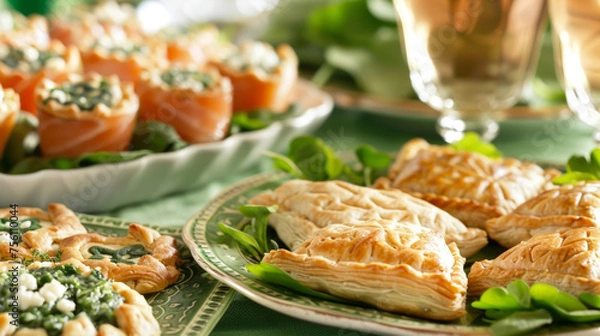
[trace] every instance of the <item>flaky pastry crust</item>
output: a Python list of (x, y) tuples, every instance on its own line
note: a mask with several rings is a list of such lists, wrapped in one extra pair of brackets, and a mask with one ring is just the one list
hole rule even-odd
[(272, 251), (264, 256), (263, 261), (284, 270), (292, 277), (308, 287), (337, 296), (370, 304), (381, 309), (435, 320), (452, 320), (465, 315), (466, 277), (463, 267), (465, 262), (454, 243), (447, 245), (441, 235), (433, 230), (409, 223), (396, 223), (383, 226), (374, 221), (330, 225), (315, 232), (300, 248), (293, 252), (281, 249)]
[(277, 212), (269, 217), (269, 224), (275, 228), (279, 237), (292, 251), (296, 249), (317, 230), (328, 225), (349, 222), (376, 220), (380, 223), (401, 221), (414, 223), (440, 232), (448, 243), (455, 242), (459, 248), (463, 256), (467, 257), (475, 253), (487, 244), (487, 236), (484, 231), (476, 228), (468, 228), (461, 222), (444, 211), (424, 201), (399, 190), (379, 190), (355, 185), (340, 181), (314, 182), (302, 180), (292, 180), (286, 182), (273, 191), (261, 194), (251, 199), (248, 203), (268, 206), (276, 204), (279, 206)]
[(425, 140), (416, 138), (406, 143), (398, 154), (395, 161), (389, 170), (388, 176), (377, 180), (373, 187), (385, 189), (394, 188), (402, 190), (431, 203), (461, 220), (466, 226), (484, 229), (486, 220), (509, 213), (519, 205), (541, 192), (553, 187), (551, 180), (561, 173), (554, 169), (543, 169), (535, 164), (523, 162), (512, 158), (492, 159), (475, 152), (460, 152), (448, 147), (430, 145)]
[[(173, 237), (160, 235), (157, 231), (135, 224), (130, 224), (127, 237), (109, 237), (96, 234), (87, 234), (75, 235), (63, 240), (60, 246), (62, 253), (62, 260), (75, 259), (92, 268), (98, 269), (107, 277), (116, 281), (124, 283), (142, 294), (160, 291), (176, 281), (180, 273), (176, 267), (180, 260), (179, 254), (176, 248), (176, 241)], [(130, 264), (119, 262), (114, 262), (111, 257), (105, 255), (102, 260), (90, 259), (92, 253), (88, 250), (95, 246), (111, 248), (122, 248), (134, 245), (142, 245), (149, 254), (141, 256), (137, 262)]]

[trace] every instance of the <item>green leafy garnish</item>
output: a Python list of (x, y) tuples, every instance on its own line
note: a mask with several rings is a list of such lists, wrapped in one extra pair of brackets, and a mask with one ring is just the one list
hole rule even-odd
[(277, 113), (270, 110), (264, 109), (255, 110), (235, 113), (232, 117), (230, 125), (229, 135), (258, 130), (265, 128), (277, 121), (280, 121), (297, 115), (300, 110), (300, 106), (297, 104), (291, 104), (285, 112), (281, 113)]
[(346, 304), (355, 302), (347, 300), (328, 294), (310, 289), (294, 279), (287, 273), (273, 265), (261, 261), (260, 264), (247, 264), (246, 269), (255, 276), (267, 282), (285, 287), (302, 294), (327, 300)]
[(584, 156), (576, 155), (571, 156), (567, 162), (566, 167), (566, 172), (558, 177), (554, 178), (552, 182), (557, 185), (573, 184), (582, 181), (587, 181), (600, 180), (600, 148), (596, 148), (591, 151), (589, 159)]
[(450, 145), (448, 145), (452, 148), (457, 151), (466, 151), (479, 153), (483, 155), (495, 159), (503, 157), (501, 153), (493, 144), (481, 140), (478, 134), (469, 132), (465, 134), (463, 138), (457, 142)]
[(529, 287), (523, 280), (515, 280), (505, 288), (499, 287), (489, 288), (481, 295), (479, 300), (472, 303), (472, 307), (486, 311), (484, 321), (492, 323), (492, 331), (495, 336), (502, 336), (521, 335), (551, 323), (565, 321), (572, 323), (586, 323), (600, 321), (600, 296), (590, 293), (584, 293), (577, 298), (550, 285), (542, 283), (536, 283)]
[(39, 143), (39, 137), (37, 132), (38, 124), (38, 119), (34, 116), (28, 113), (19, 113), (17, 121), (6, 144), (5, 150), (0, 162), (0, 172), (5, 172), (10, 170), (10, 168), (26, 158), (38, 154), (36, 153)]
[(183, 148), (187, 147), (188, 145), (178, 134), (172, 126), (165, 123), (153, 120), (141, 122), (137, 123), (130, 145), (130, 151), (147, 150), (157, 153), (176, 151)]
[(255, 205), (244, 205), (238, 207), (238, 211), (244, 215), (247, 219), (243, 221), (237, 228), (230, 227), (223, 223), (218, 223), (218, 226), (221, 231), (232, 238), (244, 249), (251, 254), (256, 261), (262, 260), (263, 255), (273, 249), (277, 249), (278, 247), (276, 242), (268, 239), (267, 233), (268, 217), (277, 211), (277, 205), (268, 207)]
[(98, 104), (102, 104), (108, 107), (112, 107), (114, 102), (109, 83), (103, 78), (99, 83), (95, 84), (86, 82), (73, 83), (51, 89), (48, 98), (45, 99), (43, 103), (46, 104), (50, 101), (55, 101), (63, 105), (75, 104), (83, 111), (92, 111)]
[(386, 153), (380, 152), (369, 146), (361, 146), (356, 149), (355, 154), (361, 166), (358, 170), (343, 162), (341, 158), (337, 156), (333, 149), (326, 144), (319, 138), (312, 136), (300, 136), (291, 141), (287, 156), (271, 152), (264, 153), (273, 159), (274, 168), (290, 174), (298, 178), (314, 181), (343, 180), (360, 185), (370, 185), (375, 178), (379, 176), (384, 175), (393, 159)]

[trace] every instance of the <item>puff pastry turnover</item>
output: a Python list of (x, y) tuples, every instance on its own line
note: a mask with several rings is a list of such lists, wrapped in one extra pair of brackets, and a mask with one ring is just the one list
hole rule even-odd
[(469, 227), (484, 228), (486, 220), (506, 214), (522, 203), (543, 191), (552, 187), (551, 179), (561, 173), (556, 169), (543, 169), (535, 164), (522, 162), (513, 158), (491, 159), (478, 153), (456, 151), (449, 147), (431, 145), (424, 140), (416, 138), (406, 143), (398, 154), (386, 177), (376, 180), (374, 187), (383, 189), (394, 188), (400, 189), (437, 206), (459, 219)]
[(135, 224), (130, 224), (127, 237), (109, 237), (96, 234), (86, 234), (76, 235), (63, 240), (60, 246), (62, 253), (62, 260), (73, 258), (94, 269), (98, 269), (107, 277), (116, 281), (124, 283), (142, 294), (160, 291), (176, 281), (180, 273), (177, 268), (180, 258), (176, 245), (176, 241), (173, 237), (160, 235), (157, 231)]
[(447, 245), (441, 234), (430, 229), (409, 223), (396, 223), (383, 226), (375, 221), (357, 223), (333, 224), (318, 230), (294, 252), (282, 249), (272, 251), (264, 256), (263, 261), (277, 266), (308, 287), (352, 300), (361, 301), (385, 310), (436, 320), (452, 320), (465, 315), (466, 277), (463, 267), (465, 262), (454, 243)]
[[(92, 275), (92, 270), (78, 261), (72, 259), (49, 267), (41, 263), (35, 263), (29, 266), (27, 271), (21, 270), (19, 278), (21, 287), (18, 295), (30, 298), (19, 300), (20, 313), (34, 313), (42, 314), (41, 318), (47, 318), (43, 314), (48, 313), (43, 306), (48, 305), (58, 307), (51, 311), (55, 318), (58, 314), (65, 313), (66, 322), (59, 319), (62, 324), (61, 336), (101, 335), (110, 336), (141, 335), (150, 336), (161, 335), (160, 327), (152, 312), (152, 308), (143, 296), (122, 283), (116, 282), (107, 282), (103, 279), (96, 283), (88, 277), (98, 275)], [(92, 294), (86, 298), (76, 297), (66, 284), (61, 283), (53, 273), (53, 269), (65, 265), (72, 265), (79, 270), (80, 275), (75, 275), (69, 269), (58, 271), (63, 272), (60, 278), (69, 278), (70, 283), (79, 282), (81, 286), (86, 285), (95, 285), (96, 291), (104, 296), (95, 298)], [(0, 335), (15, 336), (45, 336), (49, 334), (44, 328), (22, 327), (18, 329), (10, 322), (14, 319), (7, 312), (2, 312), (0, 316)], [(103, 322), (97, 326), (86, 312), (92, 312), (103, 314), (102, 310), (113, 306), (114, 319), (112, 323)], [(103, 300), (101, 308), (91, 309), (79, 306), (80, 302), (84, 302), (88, 305), (93, 305), (89, 300)], [(0, 263), (0, 274), (10, 271), (15, 264)], [(49, 277), (54, 278), (52, 284), (48, 283), (42, 286), (39, 277)], [(40, 268), (49, 271), (41, 273), (33, 270)], [(76, 316), (68, 311), (80, 311)], [(107, 318), (94, 317), (101, 321)], [(50, 299), (54, 303), (47, 303)], [(36, 306), (43, 307), (36, 310)], [(80, 288), (85, 291), (87, 287)], [(44, 292), (46, 285), (48, 290)]]
[(473, 263), (468, 278), (468, 290), (470, 294), (479, 295), (490, 287), (505, 286), (514, 280), (521, 279), (530, 284), (537, 282), (547, 283), (576, 296), (584, 292), (600, 294), (600, 276), (598, 271), (600, 263), (600, 228), (594, 227), (586, 227), (584, 228), (567, 229), (556, 232), (537, 235), (511, 248), (493, 260), (485, 260)]
[(538, 234), (558, 231), (562, 229), (582, 227), (597, 227), (600, 219), (600, 182), (595, 181), (579, 182), (575, 185), (564, 185), (542, 193), (520, 205), (510, 214), (488, 220), (486, 224), (486, 229), (490, 237), (507, 248), (511, 247)]
[(261, 194), (251, 199), (248, 203), (269, 206), (275, 204), (279, 206), (278, 211), (269, 217), (269, 224), (275, 228), (279, 237), (291, 250), (295, 250), (318, 229), (331, 224), (372, 220), (377, 220), (382, 224), (388, 221), (398, 221), (414, 223), (442, 233), (448, 243), (455, 241), (463, 256), (467, 257), (475, 253), (487, 244), (487, 235), (483, 230), (467, 227), (455, 218), (431, 204), (398, 190), (381, 190), (353, 185), (342, 181), (313, 182), (304, 180), (290, 180), (271, 192)]
[[(86, 233), (87, 231), (73, 211), (61, 204), (53, 203), (48, 205), (48, 211), (46, 212), (38, 208), (24, 207), (19, 207), (17, 215), (19, 221), (10, 223), (11, 213), (11, 208), (0, 209), (0, 257), (5, 260), (13, 260), (16, 258), (31, 258), (34, 250), (53, 256), (57, 253), (60, 243), (63, 239), (72, 235)], [(12, 246), (12, 251), (10, 245), (14, 242), (14, 238), (21, 238), (17, 246)], [(20, 234), (15, 230), (16, 226), (17, 222)]]

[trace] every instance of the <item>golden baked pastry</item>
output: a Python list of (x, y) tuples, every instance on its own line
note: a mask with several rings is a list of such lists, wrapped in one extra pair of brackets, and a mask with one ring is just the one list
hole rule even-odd
[(597, 227), (600, 219), (600, 182), (596, 181), (581, 182), (576, 185), (564, 185), (542, 193), (520, 205), (510, 214), (488, 220), (486, 224), (486, 229), (490, 237), (505, 247), (509, 248), (538, 234), (558, 231), (562, 229), (582, 227)]
[(484, 228), (486, 220), (506, 214), (522, 203), (543, 191), (552, 187), (551, 179), (561, 173), (556, 169), (543, 169), (535, 164), (522, 162), (512, 158), (492, 159), (478, 153), (457, 151), (449, 147), (431, 145), (424, 140), (417, 138), (406, 143), (398, 154), (395, 161), (389, 170), (388, 176), (377, 180), (374, 187), (383, 189), (392, 188), (400, 189), (437, 206), (459, 219), (468, 227)]
[(381, 223), (398, 221), (414, 223), (440, 232), (448, 243), (455, 241), (463, 256), (467, 257), (475, 253), (487, 244), (487, 235), (483, 230), (465, 227), (463, 223), (431, 204), (398, 190), (379, 190), (363, 187), (340, 181), (314, 182), (303, 180), (292, 180), (286, 182), (273, 191), (261, 194), (251, 199), (248, 203), (269, 206), (275, 204), (279, 206), (277, 212), (269, 217), (269, 224), (275, 228), (279, 237), (291, 250), (295, 250), (316, 230), (331, 224), (372, 220), (377, 220)]
[(450, 320), (458, 318), (465, 314), (466, 283), (467, 279), (463, 268), (465, 261), (454, 243), (447, 245), (441, 234), (430, 229), (409, 223), (399, 223), (381, 225), (374, 220), (359, 223), (333, 224), (318, 230), (294, 252), (282, 249), (272, 251), (264, 256), (263, 261), (282, 269), (295, 279), (310, 288), (337, 296), (367, 303), (381, 309), (435, 320)]
[[(152, 336), (161, 334), (159, 325), (152, 313), (152, 309), (143, 296), (122, 283), (109, 281), (97, 271), (93, 270), (76, 260), (70, 260), (52, 265), (42, 263), (35, 263), (21, 270), (19, 277), (18, 306), (16, 315), (11, 315), (14, 310), (10, 306), (14, 299), (9, 298), (0, 304), (4, 308), (0, 314), (0, 335), (14, 336), (59, 334), (63, 336), (101, 335), (110, 336), (139, 335)], [(13, 269), (14, 264), (0, 262), (0, 283), (7, 287), (13, 276), (9, 271)], [(15, 316), (19, 316), (19, 329), (14, 324)], [(76, 290), (71, 284), (78, 284), (81, 290)]]
[(561, 290), (576, 296), (584, 292), (600, 294), (600, 279), (597, 266), (600, 265), (600, 228), (594, 227), (580, 228), (568, 229), (555, 232), (537, 235), (509, 249), (493, 260), (485, 260), (474, 263), (468, 275), (468, 290), (470, 294), (479, 295), (489, 288), (500, 286), (504, 287), (514, 280), (521, 279), (530, 284), (537, 282), (546, 283), (554, 286)]
[(73, 258), (92, 268), (100, 270), (106, 277), (126, 284), (140, 293), (145, 294), (160, 291), (176, 281), (180, 273), (176, 267), (180, 260), (179, 254), (176, 247), (176, 241), (173, 237), (160, 235), (157, 231), (135, 224), (130, 224), (127, 237), (109, 237), (96, 234), (87, 234), (75, 235), (62, 241), (60, 248), (62, 252), (62, 260)]
[[(0, 209), (0, 258), (6, 260), (14, 260), (18, 258), (32, 258), (35, 249), (40, 253), (50, 256), (55, 256), (58, 251), (60, 242), (67, 237), (77, 234), (81, 234), (87, 232), (76, 215), (63, 204), (53, 203), (48, 205), (48, 213), (38, 208), (24, 207), (18, 207), (17, 222), (9, 222), (12, 215), (11, 208), (6, 208)], [(20, 234), (15, 230), (18, 223)], [(18, 246), (14, 246), (15, 238), (18, 242)]]

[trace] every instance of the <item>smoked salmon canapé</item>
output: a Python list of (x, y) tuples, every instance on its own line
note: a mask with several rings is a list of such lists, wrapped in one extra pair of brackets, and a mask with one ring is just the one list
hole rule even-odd
[(64, 78), (71, 73), (79, 73), (83, 70), (79, 53), (75, 46), (66, 47), (58, 41), (52, 41), (48, 47), (41, 49), (31, 45), (25, 45), (18, 43), (12, 43), (0, 44), (0, 84), (6, 88), (12, 88), (20, 95), (21, 110), (35, 115), (37, 110), (35, 100), (35, 89), (40, 82), (44, 79), (59, 80)]
[(37, 15), (33, 15), (26, 17), (19, 13), (6, 10), (0, 10), (0, 43), (7, 43), (5, 42), (33, 45), (39, 48), (47, 48), (50, 42), (48, 23), (44, 17)]
[(136, 14), (134, 7), (129, 4), (119, 4), (114, 1), (101, 1), (98, 5), (91, 7), (87, 5), (83, 5), (75, 7), (71, 14), (53, 16), (50, 22), (49, 34), (51, 38), (59, 40), (66, 45), (80, 45), (82, 39), (85, 39), (91, 36), (98, 38), (110, 31), (116, 29), (121, 29), (128, 37), (141, 37), (143, 34), (141, 26)]
[(275, 50), (271, 45), (256, 41), (247, 41), (237, 49), (225, 56), (215, 63), (221, 74), (231, 79), (234, 92), (233, 113), (259, 109), (267, 109), (277, 112), (284, 112), (290, 105), (298, 76), (298, 59), (293, 49), (288, 45), (281, 45)]
[(36, 92), (36, 99), (38, 110), (40, 147), (43, 157), (76, 157), (86, 153), (99, 152), (114, 152), (126, 150), (132, 137), (139, 105), (139, 101), (132, 84), (122, 82), (115, 76), (106, 77), (96, 74), (82, 75), (72, 75), (62, 82), (56, 82), (47, 79), (42, 81)]
[(20, 107), (18, 94), (12, 89), (3, 89), (0, 84), (0, 159), (2, 158), (6, 144), (16, 123)]
[(167, 59), (174, 64), (193, 64), (198, 67), (202, 66), (208, 63), (210, 59), (216, 58), (220, 54), (233, 50), (234, 45), (224, 40), (216, 26), (210, 25), (198, 27), (184, 27), (180, 28), (172, 27), (162, 30), (157, 34), (157, 38), (165, 41), (167, 48)]
[(226, 137), (232, 115), (232, 87), (229, 79), (221, 76), (216, 70), (199, 71), (187, 68), (171, 68), (166, 70), (154, 70), (145, 72), (137, 88), (140, 101), (140, 108), (139, 117), (141, 121), (154, 120), (163, 122), (172, 126), (182, 139), (190, 143), (202, 143), (218, 141)]

